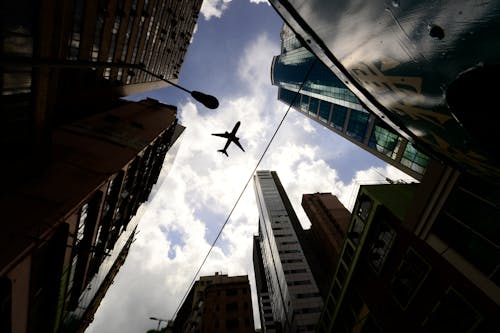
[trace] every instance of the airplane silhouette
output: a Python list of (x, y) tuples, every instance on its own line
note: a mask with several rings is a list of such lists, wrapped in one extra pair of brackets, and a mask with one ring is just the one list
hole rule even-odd
[(223, 149), (217, 151), (229, 156), (228, 155), (226, 150), (232, 141), (234, 143), (243, 151), (245, 151), (241, 145), (239, 141), (239, 138), (235, 135), (240, 125), (240, 121), (238, 121), (235, 125), (231, 133), (225, 132), (226, 133), (217, 134), (213, 134), (211, 135), (227, 138), (227, 141)]

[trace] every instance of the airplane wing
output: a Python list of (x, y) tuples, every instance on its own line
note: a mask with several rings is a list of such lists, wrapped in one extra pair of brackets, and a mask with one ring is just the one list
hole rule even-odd
[(241, 150), (245, 152), (245, 151), (241, 145), (238, 138), (237, 138), (234, 140), (233, 141)]
[(229, 138), (230, 134), (228, 133), (220, 133), (218, 134), (212, 133), (213, 136), (217, 136), (225, 138)]

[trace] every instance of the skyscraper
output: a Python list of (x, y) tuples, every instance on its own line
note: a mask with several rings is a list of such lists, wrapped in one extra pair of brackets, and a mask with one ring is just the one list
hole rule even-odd
[(351, 218), (351, 214), (336, 197), (330, 193), (315, 193), (302, 195), (302, 206), (311, 223), (311, 228), (304, 231), (309, 238), (308, 247), (311, 251), (306, 251), (306, 255), (321, 293), (323, 300), (325, 300), (339, 260)]
[[(281, 35), (282, 42), (281, 49), (281, 54), (273, 58), (271, 70), (271, 84), (278, 86), (278, 99), (287, 104), (293, 103), (292, 107), (332, 131), (415, 178), (420, 179), (425, 171), (430, 158), (419, 151), (409, 142), (389, 127), (375, 115), (364, 108), (356, 96), (320, 61), (302, 45), (300, 41), (286, 24), (284, 24)], [(302, 84), (309, 71), (308, 79)], [(300, 88), (300, 93), (296, 98), (295, 96)]]
[[(262, 268), (263, 268), (268, 295), (269, 299), (263, 297), (259, 300), (261, 316), (265, 318), (265, 323), (270, 322), (268, 311), (269, 307), (264, 307), (269, 304), (272, 312), (273, 321), (278, 324), (277, 331), (290, 332), (313, 332), (316, 326), (321, 311), (322, 301), (315, 281), (301, 245), (301, 226), (276, 173), (272, 171), (257, 171), (254, 180), (255, 191), (259, 213), (259, 225), (258, 242), (254, 241), (254, 266), (262, 267), (255, 270), (260, 273), (260, 277), (256, 276), (256, 280), (262, 281)], [(262, 286), (259, 290), (266, 290)], [(267, 326), (263, 325), (264, 331)]]
[(138, 221), (137, 212), (142, 203), (146, 201), (160, 173), (165, 157), (173, 146), (182, 128), (177, 124), (175, 107), (162, 104), (154, 100), (148, 99), (138, 102), (125, 102), (115, 109), (59, 127), (53, 132), (51, 161), (40, 176), (18, 179), (15, 184), (5, 187), (0, 199), (5, 221), (16, 221), (3, 224), (0, 236), (1, 324), (2, 332), (50, 332), (55, 331), (82, 332), (93, 319), (93, 315), (116, 274), (123, 263), (133, 240)]
[[(370, 111), (376, 114), (395, 131), (414, 142), (436, 159), (450, 161), (459, 169), (483, 177), (488, 177), (498, 184), (500, 180), (500, 162), (496, 122), (484, 121), (492, 116), (490, 112), (498, 106), (495, 97), (498, 85), (492, 84), (497, 76), (500, 50), (498, 39), (489, 34), (476, 33), (480, 31), (500, 31), (499, 10), (500, 4), (496, 2), (483, 3), (465, 2), (458, 10), (446, 2), (423, 1), (406, 3), (395, 1), (386, 5), (386, 1), (372, 1), (364, 7), (357, 2), (344, 0), (331, 1), (323, 0), (299, 1), (295, 0), (270, 0), (270, 3), (284, 20), (326, 67), (343, 81)], [(453, 41), (445, 51), (437, 46), (445, 40)]]
[(194, 333), (198, 332), (202, 333), (219, 332), (231, 332), (254, 333), (253, 317), (250, 286), (248, 276), (235, 276), (231, 277), (217, 273), (212, 276), (202, 276), (199, 280), (195, 282), (180, 309), (176, 318), (173, 323), (173, 332), (190, 332)]
[(0, 107), (3, 111), (0, 137), (3, 151), (10, 155), (12, 160), (19, 161), (7, 172), (25, 171), (25, 164), (43, 164), (50, 142), (51, 129), (56, 125), (73, 121), (93, 113), (104, 111), (116, 106), (118, 97), (160, 88), (168, 84), (138, 69), (130, 68), (124, 64), (144, 64), (144, 69), (176, 82), (191, 39), (201, 6), (202, 0), (171, 1), (165, 0), (80, 0), (59, 2), (51, 0), (2, 1), (0, 13), (0, 54), (2, 62), (0, 69)]

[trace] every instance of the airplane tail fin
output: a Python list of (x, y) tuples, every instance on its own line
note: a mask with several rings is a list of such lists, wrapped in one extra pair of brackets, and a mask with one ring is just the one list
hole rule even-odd
[(228, 155), (225, 149), (222, 149), (217, 151), (220, 152), (226, 155), (227, 157)]

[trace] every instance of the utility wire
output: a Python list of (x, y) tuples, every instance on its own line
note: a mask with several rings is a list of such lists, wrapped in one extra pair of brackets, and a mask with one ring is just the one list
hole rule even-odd
[(191, 289), (195, 282), (197, 277), (205, 263), (215, 245), (222, 233), (225, 227), (231, 218), (232, 214), (240, 200), (246, 190), (256, 171), (268, 150), (276, 135), (283, 123), (291, 108), (294, 104), (309, 76), (317, 60), (315, 59), (312, 63), (307, 72), (298, 90), (294, 96), (286, 111), (267, 145), (257, 163), (245, 185), (238, 197), (227, 217), (225, 221), (221, 227), (215, 239), (212, 243), (210, 248), (207, 253), (192, 280), (187, 290), (172, 317), (173, 321), (174, 320), (183, 303), (187, 297)]

